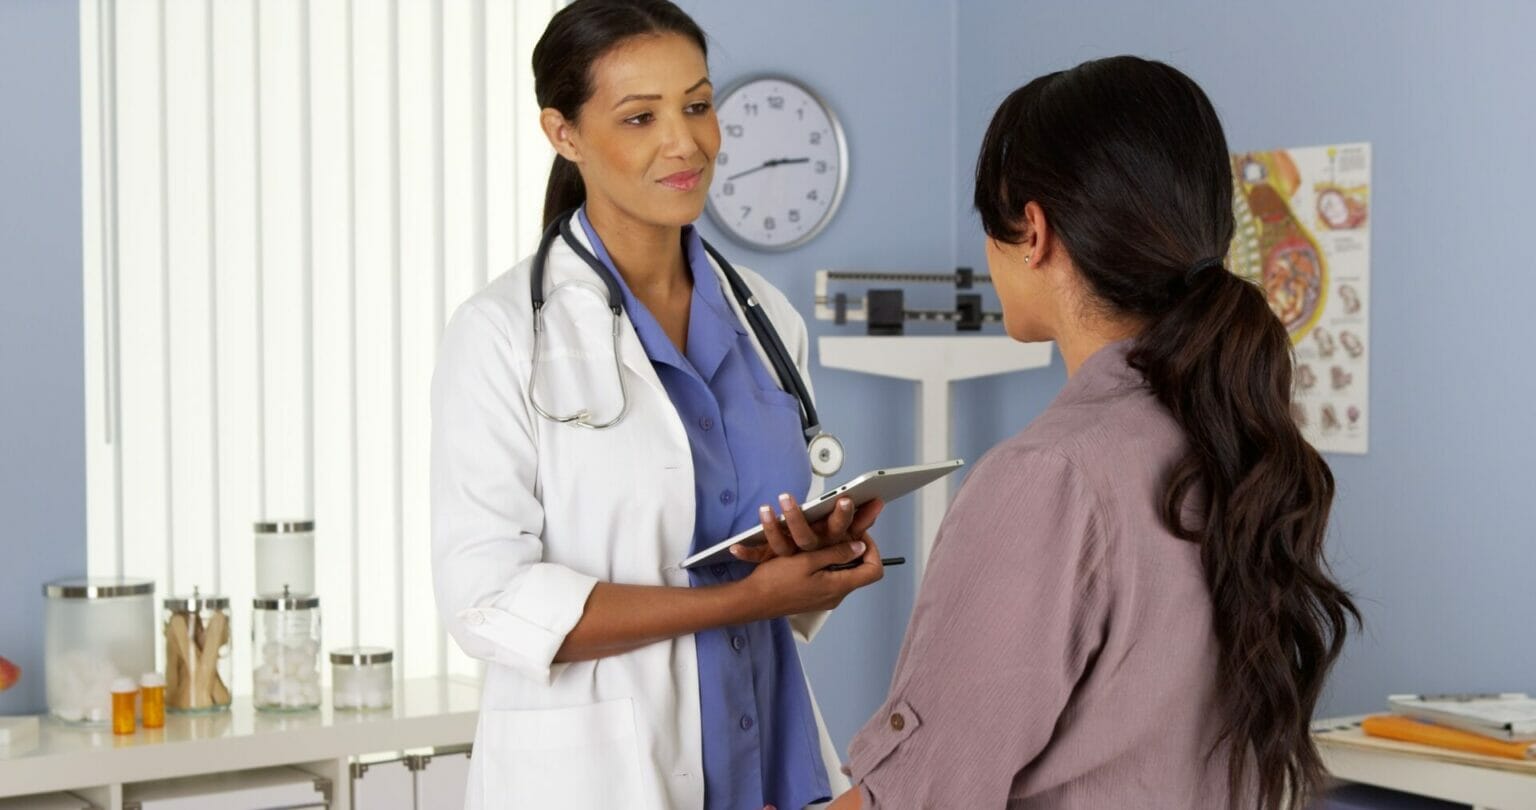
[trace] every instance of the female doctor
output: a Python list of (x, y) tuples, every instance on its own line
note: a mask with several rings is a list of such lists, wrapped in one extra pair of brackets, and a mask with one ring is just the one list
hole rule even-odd
[[(557, 153), (545, 203), (546, 235), (538, 251), (461, 306), (445, 333), (433, 385), (433, 570), (439, 613), (464, 651), (488, 663), (467, 800), (468, 808), (797, 808), (829, 799), (847, 786), (798, 661), (794, 635), (807, 639), (847, 593), (882, 578), (878, 551), (868, 534), (880, 507), (840, 503), (829, 519), (809, 525), (795, 504), (813, 488), (804, 427), (815, 416), (803, 383), (809, 343), (803, 322), (782, 294), (753, 273), (736, 271), (705, 246), (691, 223), (702, 213), (720, 140), (701, 29), (666, 0), (578, 0), (555, 15), (533, 53), (535, 88), (543, 129)], [(682, 559), (759, 522), (769, 529), (769, 550), (735, 549), (741, 560), (685, 571)]]

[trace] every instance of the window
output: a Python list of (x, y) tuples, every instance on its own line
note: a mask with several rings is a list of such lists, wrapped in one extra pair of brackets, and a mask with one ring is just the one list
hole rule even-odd
[[(428, 385), (444, 318), (464, 299), (536, 247), (544, 184), (552, 154), (538, 126), (529, 58), (558, 0), (202, 0), (81, 0), (81, 40), (90, 572), (154, 577), (158, 595), (219, 592), (231, 597), (238, 623), (248, 622), (253, 586), (253, 521), (308, 517), (316, 521), (316, 572), (327, 648), (370, 643), (393, 647), (403, 677), (477, 671), (446, 639), (435, 616), (429, 570)], [(237, 646), (236, 692), (249, 692), (249, 651)]]

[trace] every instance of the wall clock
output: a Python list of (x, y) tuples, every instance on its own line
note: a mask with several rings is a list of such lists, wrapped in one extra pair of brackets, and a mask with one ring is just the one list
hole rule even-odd
[(710, 217), (730, 238), (759, 251), (784, 251), (808, 242), (825, 228), (837, 211), (847, 184), (847, 147), (844, 133), (834, 112), (819, 96), (798, 81), (777, 75), (758, 75), (734, 84), (715, 102), (722, 139), (707, 207)]

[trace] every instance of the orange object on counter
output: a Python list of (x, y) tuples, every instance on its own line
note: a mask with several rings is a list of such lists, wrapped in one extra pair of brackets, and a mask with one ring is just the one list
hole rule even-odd
[(145, 728), (162, 728), (165, 723), (166, 699), (166, 678), (158, 672), (145, 673), (139, 681), (142, 712), (142, 723)]
[(137, 683), (130, 678), (120, 677), (112, 682), (111, 688), (112, 710), (111, 720), (113, 733), (119, 735), (127, 735), (134, 734), (136, 730), (136, 700), (139, 689)]
[(1423, 722), (1396, 715), (1379, 715), (1366, 718), (1362, 723), (1362, 729), (1367, 735), (1490, 756), (1521, 760), (1536, 759), (1536, 747), (1528, 742), (1511, 742), (1494, 739), (1469, 732)]

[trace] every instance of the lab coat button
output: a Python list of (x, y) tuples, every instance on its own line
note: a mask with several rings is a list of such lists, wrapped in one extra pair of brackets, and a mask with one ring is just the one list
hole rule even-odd
[(890, 718), (890, 727), (895, 731), (899, 732), (903, 730), (905, 726), (905, 719), (901, 713), (893, 713)]
[(745, 637), (739, 636), (732, 636), (731, 645), (734, 650), (738, 652), (742, 651), (746, 645)]
[(485, 616), (479, 611), (471, 611), (464, 618), (466, 623), (472, 625), (483, 625), (486, 620)]

